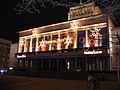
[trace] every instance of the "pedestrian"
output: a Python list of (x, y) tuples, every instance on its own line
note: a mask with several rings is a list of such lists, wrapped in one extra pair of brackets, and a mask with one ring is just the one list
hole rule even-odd
[(87, 80), (87, 87), (91, 87), (92, 82), (92, 78), (94, 78), (90, 75), (88, 75)]
[(96, 90), (100, 90), (100, 80), (98, 79), (96, 79)]
[(97, 78), (95, 77), (93, 77), (92, 84), (93, 85), (93, 89), (91, 90), (100, 90), (99, 86), (99, 82)]

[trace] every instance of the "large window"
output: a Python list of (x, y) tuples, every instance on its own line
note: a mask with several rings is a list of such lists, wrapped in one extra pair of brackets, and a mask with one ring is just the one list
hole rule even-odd
[(78, 31), (78, 48), (91, 47), (97, 47), (106, 46), (107, 48), (108, 44), (108, 36), (107, 27), (101, 28), (94, 28), (96, 27), (92, 28), (91, 29)]
[(89, 28), (91, 29), (84, 28), (81, 30), (78, 29), (78, 32), (76, 29), (76, 31), (72, 29), (66, 30), (57, 31), (42, 33), (41, 34), (34, 37), (33, 36), (29, 36), (25, 38), (20, 39), (20, 44), (19, 49), (20, 47), (20, 52), (28, 52), (45, 51), (57, 50), (70, 49), (75, 48), (79, 47), (77, 48), (92, 47), (96, 47), (107, 46), (108, 44), (108, 40), (107, 27), (100, 28), (92, 27), (94, 28)]

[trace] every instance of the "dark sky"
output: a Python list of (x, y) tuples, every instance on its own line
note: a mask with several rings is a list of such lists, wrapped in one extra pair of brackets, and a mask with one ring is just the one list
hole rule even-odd
[(40, 11), (40, 13), (38, 13), (32, 14), (27, 12), (25, 13), (20, 14), (16, 14), (17, 12), (13, 10), (13, 8), (17, 8), (17, 6), (15, 6), (19, 3), (16, 1), (23, 1), (21, 0), (0, 0), (0, 28), (1, 26), (0, 33), (0, 37), (3, 38), (10, 40), (13, 42), (17, 42), (18, 40), (18, 33), (16, 32), (36, 27), (47, 25), (55, 23), (64, 22), (62, 21), (67, 21), (67, 18), (68, 8), (64, 7), (57, 7), (53, 8), (49, 6), (50, 7), (42, 8), (41, 6)]
[[(18, 13), (14, 10), (12, 9), (18, 9), (16, 8), (20, 9), (15, 5), (18, 5), (19, 2), (20, 4), (22, 0), (0, 0), (0, 37), (3, 38), (7, 39), (12, 41), (13, 43), (18, 41), (18, 37), (19, 37), (17, 32), (20, 31), (21, 31), (32, 28), (48, 25), (61, 22), (67, 21), (68, 16), (67, 12), (68, 14), (69, 9), (65, 7), (61, 6), (58, 6), (53, 8), (51, 4), (49, 3), (47, 3), (45, 4), (46, 8), (41, 7), (41, 5), (39, 4), (37, 5), (40, 12), (41, 13), (36, 13), (32, 14), (27, 12), (20, 14), (15, 14)], [(74, 2), (79, 3), (80, 0), (68, 0)], [(65, 1), (69, 1), (67, 0), (62, 0)], [(87, 0), (82, 0), (85, 1)], [(57, 0), (59, 1), (61, 0)], [(119, 20), (118, 18), (117, 20)]]

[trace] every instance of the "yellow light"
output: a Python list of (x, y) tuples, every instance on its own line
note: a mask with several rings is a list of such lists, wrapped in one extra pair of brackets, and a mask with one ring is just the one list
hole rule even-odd
[(99, 51), (94, 50), (90, 51), (84, 51), (84, 54), (102, 54), (102, 51)]
[(79, 26), (79, 22), (78, 22), (75, 20), (74, 19), (72, 23), (69, 24), (71, 25), (70, 29), (73, 29), (74, 31), (78, 31), (77, 30)]
[(17, 55), (17, 58), (26, 58), (26, 55)]
[(38, 30), (33, 30), (32, 33), (33, 36), (37, 36), (38, 34)]
[(63, 39), (65, 40), (65, 45), (66, 43), (69, 47), (69, 44), (73, 43), (72, 42), (72, 38), (68, 37), (70, 36), (68, 34), (67, 38)]
[(70, 62), (67, 62), (67, 69), (70, 69)]

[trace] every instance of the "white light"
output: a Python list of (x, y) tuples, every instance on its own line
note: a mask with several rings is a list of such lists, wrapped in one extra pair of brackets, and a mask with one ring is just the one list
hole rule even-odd
[(102, 54), (102, 51), (98, 51), (92, 50), (94, 51), (84, 51), (84, 54)]
[(34, 36), (38, 35), (38, 30), (33, 30), (32, 33), (33, 37)]
[(1, 70), (2, 74), (4, 71), (5, 70)]
[(78, 23), (75, 19), (71, 24), (70, 22), (71, 27), (70, 28), (74, 30), (75, 32), (79, 26), (79, 21)]
[(67, 62), (67, 69), (70, 69), (70, 62)]
[(17, 58), (26, 58), (26, 55), (17, 55)]
[(10, 70), (13, 70), (13, 67), (9, 67)]
[(66, 39), (65, 37), (65, 45), (66, 43), (69, 47), (69, 43), (70, 45), (72, 43), (72, 39), (73, 38), (69, 37), (69, 34)]

